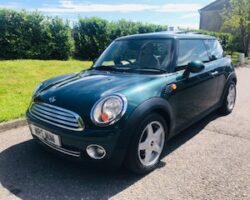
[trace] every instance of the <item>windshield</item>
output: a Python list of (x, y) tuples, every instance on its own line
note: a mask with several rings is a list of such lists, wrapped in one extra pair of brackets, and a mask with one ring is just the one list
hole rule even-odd
[(170, 63), (172, 57), (171, 55), (172, 43), (172, 39), (154, 39), (156, 40), (148, 39), (130, 39), (126, 40), (119, 40), (112, 43), (104, 52), (93, 66), (96, 70), (99, 67), (103, 69), (111, 69), (134, 70), (152, 70), (165, 71), (166, 73), (167, 68)]

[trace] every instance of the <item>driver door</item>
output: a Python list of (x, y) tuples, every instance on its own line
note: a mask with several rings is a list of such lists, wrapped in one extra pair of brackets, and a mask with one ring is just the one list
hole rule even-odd
[[(216, 98), (217, 82), (213, 75), (214, 67), (209, 64), (209, 57), (205, 46), (203, 40), (192, 40), (180, 40), (179, 43), (178, 60), (176, 70), (176, 82), (177, 88), (169, 100), (174, 109), (175, 121), (175, 127), (177, 130), (188, 125), (198, 118), (216, 104)], [(191, 73), (188, 78), (184, 78), (183, 74), (188, 63), (196, 60), (202, 61), (205, 65), (205, 69), (198, 73)]]

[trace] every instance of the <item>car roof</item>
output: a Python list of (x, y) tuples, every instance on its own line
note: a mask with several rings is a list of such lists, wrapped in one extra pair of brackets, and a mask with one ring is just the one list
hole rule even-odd
[(189, 32), (154, 32), (156, 33), (151, 33), (139, 34), (131, 35), (118, 38), (115, 40), (133, 39), (216, 39), (215, 37), (201, 34), (197, 33)]

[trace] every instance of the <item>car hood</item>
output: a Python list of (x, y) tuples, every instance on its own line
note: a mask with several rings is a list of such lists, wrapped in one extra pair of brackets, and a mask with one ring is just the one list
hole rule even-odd
[[(143, 95), (149, 87), (145, 87), (145, 85), (155, 80), (160, 75), (136, 74), (130, 73), (112, 72), (92, 70), (88, 70), (83, 72), (75, 74), (61, 76), (53, 79), (48, 80), (43, 83), (43, 87), (39, 91), (34, 99), (35, 101), (39, 101), (47, 103), (67, 109), (71, 110), (88, 119), (92, 108), (96, 101), (105, 96), (112, 94), (119, 93), (123, 94), (129, 98), (136, 94), (141, 96), (141, 97), (145, 98), (145, 95)], [(53, 102), (49, 101), (53, 98)], [(142, 89), (143, 86), (146, 89)], [(149, 92), (146, 94), (149, 95)]]

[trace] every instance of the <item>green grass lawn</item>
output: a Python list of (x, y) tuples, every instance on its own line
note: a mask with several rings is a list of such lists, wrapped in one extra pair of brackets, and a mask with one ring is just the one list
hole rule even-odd
[(68, 61), (54, 61), (32, 60), (13, 60), (9, 61), (0, 61), (0, 122), (6, 121), (17, 118), (23, 117), (31, 99), (32, 92), (37, 85), (42, 81), (55, 76), (73, 72), (77, 72), (87, 68), (91, 66), (92, 62), (72, 60)]
[(233, 63), (236, 64), (239, 62), (239, 57), (240, 53), (239, 52), (235, 52), (231, 55), (232, 57), (231, 58)]

